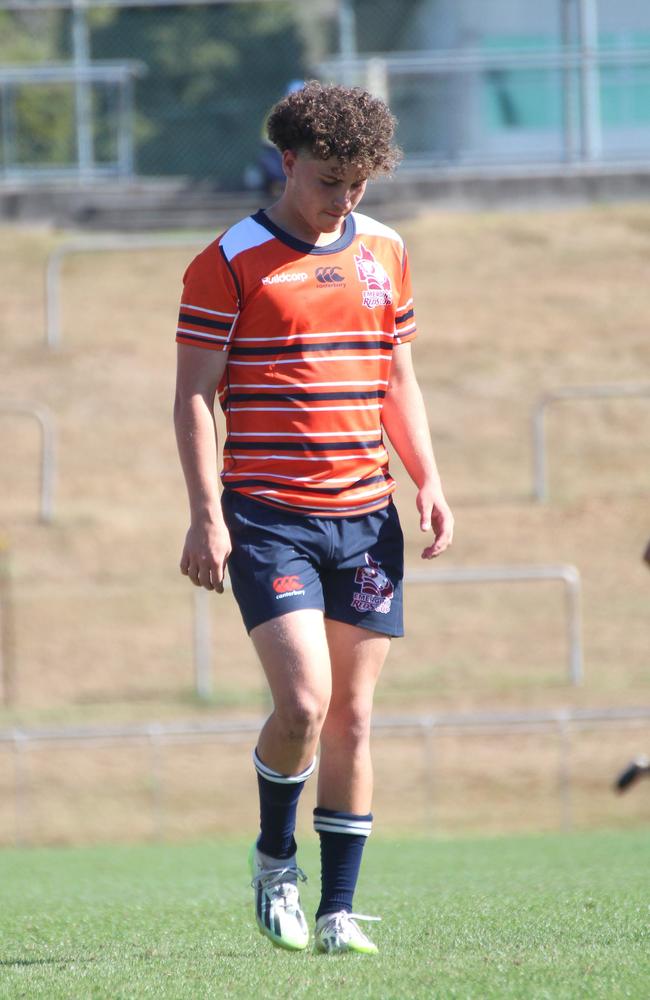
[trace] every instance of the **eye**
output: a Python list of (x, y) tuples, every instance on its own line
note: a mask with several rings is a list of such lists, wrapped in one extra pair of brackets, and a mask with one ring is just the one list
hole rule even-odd
[(333, 179), (332, 180), (328, 179), (321, 179), (321, 183), (325, 186), (327, 187), (331, 187), (335, 186), (338, 182), (337, 180)]

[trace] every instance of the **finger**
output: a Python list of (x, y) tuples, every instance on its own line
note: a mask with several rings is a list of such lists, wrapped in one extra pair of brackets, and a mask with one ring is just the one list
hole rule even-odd
[(216, 566), (212, 577), (215, 591), (220, 594), (224, 592), (226, 568), (226, 564), (228, 555), (220, 565)]
[(445, 533), (436, 539), (432, 545), (424, 549), (422, 553), (422, 558), (429, 559), (437, 557), (445, 551), (452, 543), (452, 535)]

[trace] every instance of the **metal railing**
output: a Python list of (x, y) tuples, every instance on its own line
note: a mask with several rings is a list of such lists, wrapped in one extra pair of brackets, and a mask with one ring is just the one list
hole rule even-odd
[[(14, 842), (17, 847), (32, 842), (29, 827), (31, 789), (25, 755), (65, 746), (75, 746), (86, 753), (93, 747), (133, 746), (144, 745), (149, 748), (149, 806), (153, 839), (162, 840), (165, 835), (164, 779), (161, 755), (162, 747), (203, 743), (218, 739), (249, 739), (258, 733), (263, 723), (263, 718), (233, 720), (205, 720), (162, 722), (116, 726), (74, 727), (0, 730), (0, 749), (10, 752), (13, 757), (12, 793), (14, 820)], [(585, 709), (564, 708), (523, 712), (448, 713), (375, 717), (372, 728), (374, 737), (388, 737), (393, 734), (415, 733), (422, 737), (424, 771), (428, 778), (421, 788), (425, 797), (427, 833), (431, 831), (431, 810), (435, 802), (437, 767), (433, 746), (436, 733), (456, 734), (477, 733), (547, 733), (558, 738), (560, 754), (556, 774), (556, 789), (559, 806), (559, 828), (567, 832), (573, 827), (573, 806), (571, 756), (572, 748), (570, 736), (573, 731), (592, 727), (633, 725), (650, 721), (650, 706), (633, 708)]]
[[(134, 173), (134, 137), (133, 133), (134, 107), (133, 80), (144, 72), (144, 64), (135, 61), (116, 63), (41, 64), (28, 66), (0, 66), (0, 118), (2, 122), (2, 162), (0, 166), (0, 176), (7, 180), (15, 179), (24, 180), (73, 175), (79, 180), (84, 181), (99, 179), (108, 175), (116, 175), (123, 179), (132, 177)], [(70, 86), (74, 91), (76, 163), (67, 166), (39, 165), (19, 162), (16, 153), (19, 138), (16, 134), (16, 99), (25, 88), (54, 84)], [(97, 85), (117, 88), (118, 98), (114, 132), (116, 154), (114, 162), (97, 163), (94, 148), (94, 127), (91, 88)]]
[(15, 416), (26, 417), (35, 421), (39, 427), (41, 450), (40, 473), (40, 520), (44, 523), (51, 523), (54, 516), (54, 488), (56, 473), (56, 429), (53, 415), (45, 407), (21, 402), (6, 402), (0, 401), (0, 416)]
[(585, 400), (642, 397), (650, 398), (650, 383), (610, 383), (604, 384), (585, 385), (557, 388), (546, 393), (536, 402), (531, 415), (533, 456), (533, 495), (536, 500), (542, 502), (548, 500), (547, 469), (547, 454), (545, 430), (545, 418), (548, 407), (559, 402), (571, 400)]
[[(435, 570), (406, 570), (404, 578), (405, 585), (488, 583), (561, 581), (565, 588), (566, 629), (568, 660), (568, 680), (574, 686), (582, 685), (584, 677), (581, 614), (581, 583), (579, 571), (572, 565), (549, 565), (514, 565), (463, 567)], [(211, 619), (214, 606), (210, 599), (211, 593), (201, 588), (194, 588), (193, 645), (195, 688), (198, 697), (209, 698), (212, 693), (213, 661), (211, 634)], [(226, 577), (225, 587), (230, 588), (230, 582)]]
[(63, 261), (72, 254), (130, 250), (157, 249), (172, 249), (178, 247), (189, 247), (203, 245), (214, 238), (214, 231), (202, 233), (184, 233), (165, 236), (133, 236), (107, 235), (63, 242), (51, 252), (47, 258), (45, 272), (45, 334), (47, 347), (53, 351), (59, 349), (62, 341), (61, 318), (61, 282)]

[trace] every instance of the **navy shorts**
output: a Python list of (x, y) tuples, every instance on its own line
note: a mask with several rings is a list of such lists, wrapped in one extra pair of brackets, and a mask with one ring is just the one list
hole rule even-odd
[(313, 517), (274, 508), (227, 489), (222, 495), (222, 508), (233, 546), (227, 565), (232, 587), (248, 633), (258, 625), (287, 613), (306, 608), (323, 610), (325, 617), (395, 637), (403, 635), (403, 536), (396, 508), (392, 502), (377, 512), (342, 518)]

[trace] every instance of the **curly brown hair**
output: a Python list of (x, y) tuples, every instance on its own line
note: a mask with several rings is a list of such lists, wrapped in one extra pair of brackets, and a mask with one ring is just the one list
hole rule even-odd
[(401, 157), (401, 151), (392, 141), (397, 121), (385, 103), (361, 88), (322, 84), (316, 80), (310, 80), (300, 89), (289, 94), (274, 106), (267, 121), (267, 132), (270, 140), (281, 152), (307, 150), (314, 156), (324, 160), (333, 157), (355, 166), (369, 177), (392, 172)]

